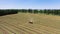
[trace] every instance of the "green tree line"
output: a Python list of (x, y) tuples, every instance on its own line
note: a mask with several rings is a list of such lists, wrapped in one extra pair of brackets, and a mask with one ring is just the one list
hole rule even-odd
[(26, 10), (27, 9), (21, 9), (23, 10), (19, 10), (19, 12), (25, 13), (29, 12), (27, 13), (35, 13), (33, 14), (40, 13), (49, 14), (56, 15), (60, 15), (60, 9), (47, 9), (41, 10), (33, 9), (35, 10), (30, 9)]
[(16, 10), (10, 9), (12, 10), (9, 9), (7, 10), (0, 10), (0, 16), (11, 14), (17, 14), (18, 12), (18, 10)]
[(60, 9), (52, 9), (54, 10), (48, 9), (41, 10), (33, 9), (35, 10), (31, 9), (10, 9), (2, 10), (4, 9), (1, 10), (0, 8), (0, 16), (4, 15), (13, 14), (17, 14), (18, 12), (27, 13), (34, 13), (35, 14), (40, 13), (49, 14), (56, 15), (60, 15)]

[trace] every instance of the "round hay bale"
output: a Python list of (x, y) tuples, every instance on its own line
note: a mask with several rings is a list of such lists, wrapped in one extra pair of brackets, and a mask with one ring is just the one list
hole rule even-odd
[(30, 24), (33, 24), (33, 22), (29, 21)]

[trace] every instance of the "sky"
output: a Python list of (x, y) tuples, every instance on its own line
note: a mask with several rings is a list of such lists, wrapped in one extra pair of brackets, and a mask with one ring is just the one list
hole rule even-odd
[(0, 0), (0, 9), (60, 9), (60, 0)]

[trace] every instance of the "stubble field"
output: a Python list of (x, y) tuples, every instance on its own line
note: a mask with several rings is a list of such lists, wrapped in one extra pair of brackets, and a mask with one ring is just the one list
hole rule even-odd
[[(60, 16), (49, 15), (43, 14), (38, 14), (24, 13), (17, 13), (19, 14), (8, 15), (4, 16), (0, 16), (0, 34), (60, 34)], [(33, 22), (33, 24), (29, 23), (30, 20), (34, 21)]]

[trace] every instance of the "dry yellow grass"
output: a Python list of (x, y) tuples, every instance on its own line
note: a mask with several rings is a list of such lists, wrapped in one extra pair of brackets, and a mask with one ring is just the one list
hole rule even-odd
[[(20, 13), (12, 15), (0, 16), (0, 32), (3, 34), (2, 32), (5, 32), (3, 33), (7, 32), (7, 34), (13, 34), (11, 33), (22, 34), (60, 34), (60, 26), (59, 28), (60, 24), (60, 16), (49, 15), (43, 14), (37, 14), (23, 13)], [(33, 19), (33, 24), (30, 24), (29, 21), (31, 19)]]

